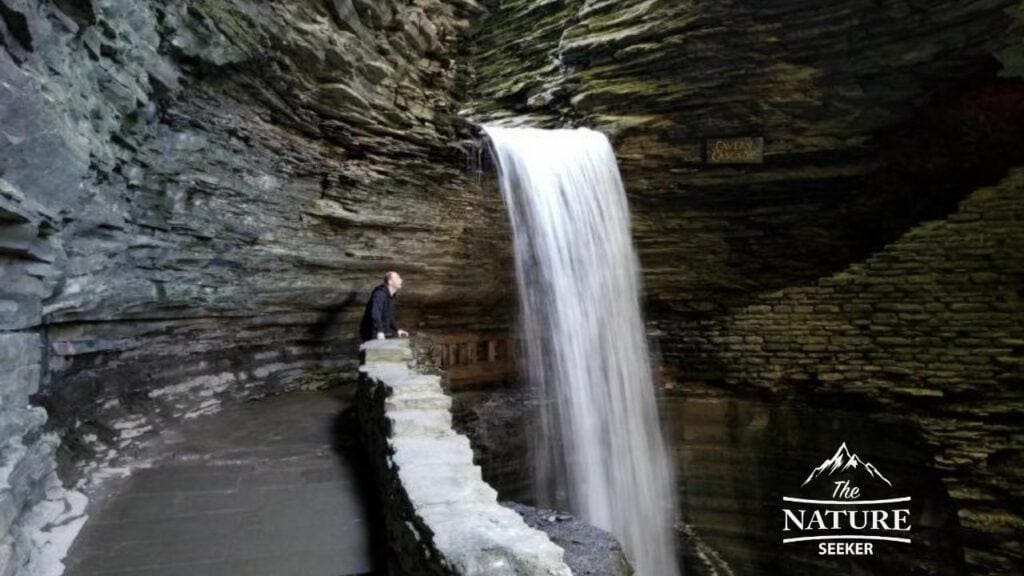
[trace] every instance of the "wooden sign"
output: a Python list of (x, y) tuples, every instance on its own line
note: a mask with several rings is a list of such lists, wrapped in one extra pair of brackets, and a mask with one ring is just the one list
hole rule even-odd
[(710, 164), (746, 164), (763, 163), (763, 137), (738, 137), (730, 138), (707, 139), (705, 145), (705, 154), (706, 162)]

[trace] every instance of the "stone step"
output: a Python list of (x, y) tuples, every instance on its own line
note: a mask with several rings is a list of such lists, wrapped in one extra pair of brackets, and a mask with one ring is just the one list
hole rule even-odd
[[(408, 445), (397, 439), (391, 439), (389, 445), (393, 451), (391, 455), (392, 460), (398, 465), (409, 469), (451, 466), (452, 467), (467, 467), (475, 465), (472, 456), (465, 453), (460, 449), (456, 450), (438, 450), (431, 452), (423, 452), (417, 449), (410, 449)], [(459, 436), (456, 434), (441, 436), (407, 436), (402, 439), (428, 439), (441, 440)]]
[(432, 375), (413, 375), (406, 378), (398, 378), (388, 379), (385, 383), (394, 395), (415, 394), (430, 392), (444, 394), (441, 384), (441, 377)]
[[(403, 482), (408, 498), (415, 508), (434, 506), (454, 507), (460, 504), (472, 503), (476, 505), (497, 505), (497, 492), (487, 484), (479, 480), (461, 479), (453, 479), (447, 476), (438, 474), (429, 476), (422, 476), (420, 481), (405, 480)], [(444, 490), (437, 490), (438, 482), (444, 482)], [(418, 485), (422, 481), (432, 485), (424, 486)]]
[(361, 345), (360, 349), (362, 353), (364, 363), (368, 365), (380, 362), (407, 362), (412, 360), (413, 356), (412, 352), (408, 339), (402, 338), (397, 338), (380, 341), (370, 341)]
[(415, 437), (395, 438), (391, 440), (395, 450), (401, 452), (404, 458), (412, 459), (419, 458), (429, 459), (436, 462), (441, 460), (452, 461), (472, 461), (474, 456), (469, 439), (463, 435), (456, 434), (439, 438)]
[(452, 421), (450, 412), (446, 410), (401, 410), (386, 413), (386, 417), (390, 425), (391, 436), (395, 437), (410, 436), (420, 436), (437, 437), (454, 434), (451, 428)]
[(450, 410), (452, 403), (451, 398), (439, 393), (421, 393), (417, 394), (391, 395), (385, 402), (385, 409), (388, 413), (398, 410)]
[[(567, 575), (572, 574), (562, 562), (562, 550), (551, 542), (543, 533), (530, 528), (518, 517), (509, 517), (501, 511), (512, 512), (498, 506), (477, 506), (465, 504), (446, 511), (439, 507), (424, 508), (425, 521), (435, 533), (435, 543), (452, 563), (459, 566), (459, 573), (468, 576), (492, 574), (491, 567), (480, 561), (504, 561), (519, 567), (527, 574)], [(481, 556), (479, 550), (487, 550), (488, 554)]]
[(398, 382), (416, 375), (405, 362), (380, 362), (378, 363), (370, 364), (360, 367), (360, 371), (366, 374), (370, 377), (378, 380), (386, 384), (392, 382)]
[(453, 464), (449, 463), (437, 464), (401, 465), (395, 462), (398, 472), (410, 494), (418, 490), (422, 493), (435, 492), (444, 492), (438, 490), (438, 486), (452, 487), (472, 483), (484, 484), (480, 468), (470, 463)]

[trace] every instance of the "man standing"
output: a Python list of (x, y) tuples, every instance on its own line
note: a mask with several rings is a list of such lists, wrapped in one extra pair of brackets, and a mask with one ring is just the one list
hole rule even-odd
[(394, 313), (393, 301), (394, 295), (402, 286), (402, 279), (397, 272), (390, 271), (385, 274), (383, 283), (375, 287), (366, 306), (360, 326), (360, 336), (362, 341), (377, 339), (384, 340), (387, 332), (394, 332), (399, 337), (408, 337), (408, 333), (398, 328)]

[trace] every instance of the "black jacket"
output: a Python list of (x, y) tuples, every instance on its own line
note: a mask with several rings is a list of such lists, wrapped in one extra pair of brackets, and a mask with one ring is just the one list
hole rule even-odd
[(382, 284), (374, 288), (366, 306), (360, 326), (360, 336), (363, 341), (375, 339), (378, 332), (397, 332), (398, 328), (394, 314), (393, 297), (386, 285)]

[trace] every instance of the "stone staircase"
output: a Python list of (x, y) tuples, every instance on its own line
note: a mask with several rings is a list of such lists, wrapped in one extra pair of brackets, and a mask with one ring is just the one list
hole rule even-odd
[(397, 574), (478, 576), (571, 576), (571, 570), (563, 560), (563, 549), (551, 542), (546, 533), (529, 527), (518, 513), (498, 504), (496, 491), (482, 480), (480, 468), (473, 463), (473, 454), (468, 438), (452, 430), (451, 399), (442, 390), (440, 376), (417, 373), (408, 339), (393, 339), (368, 342), (361, 347), (363, 357), (358, 404), (363, 440), (371, 456), (384, 510), (390, 570)]

